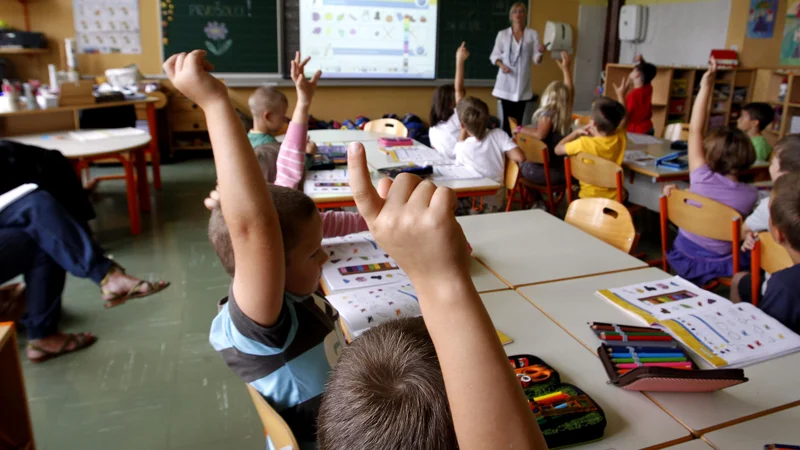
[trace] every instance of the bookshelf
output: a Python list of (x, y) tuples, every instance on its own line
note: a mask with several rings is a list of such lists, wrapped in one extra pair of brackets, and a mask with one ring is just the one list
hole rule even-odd
[[(654, 112), (652, 118), (656, 136), (663, 137), (666, 127), (673, 123), (688, 123), (691, 115), (691, 111), (705, 68), (657, 66), (657, 74), (652, 83), (653, 89), (652, 107)], [(734, 125), (741, 111), (741, 106), (750, 101), (754, 91), (753, 87), (756, 77), (756, 69), (736, 69), (734, 70), (720, 70), (717, 74), (713, 96), (707, 111), (707, 131), (727, 125)], [(608, 64), (606, 70), (605, 95), (615, 99), (613, 85), (618, 84), (633, 71), (634, 65)], [(800, 104), (800, 95), (796, 101)]]
[[(783, 137), (792, 133), (792, 117), (798, 117), (797, 121), (800, 122), (800, 73), (796, 71), (765, 69), (759, 69), (756, 74), (754, 92), (754, 101), (764, 102), (772, 105), (776, 115), (773, 124), (764, 131), (764, 136), (773, 147), (777, 141)], [(800, 132), (800, 123), (797, 128), (794, 132)]]

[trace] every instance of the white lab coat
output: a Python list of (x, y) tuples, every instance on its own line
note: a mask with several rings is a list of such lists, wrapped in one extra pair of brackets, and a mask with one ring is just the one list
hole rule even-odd
[(541, 62), (542, 54), (539, 50), (540, 40), (537, 31), (526, 27), (519, 49), (513, 37), (512, 27), (500, 31), (497, 35), (494, 47), (490, 56), (491, 63), (494, 65), (498, 59), (513, 70), (506, 75), (499, 67), (494, 89), (492, 95), (497, 98), (515, 102), (532, 100), (533, 94), (531, 80), (531, 63), (536, 64)]

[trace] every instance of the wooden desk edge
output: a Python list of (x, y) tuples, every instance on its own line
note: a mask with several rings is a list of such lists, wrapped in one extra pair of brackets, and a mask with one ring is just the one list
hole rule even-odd
[(63, 112), (71, 112), (89, 109), (99, 109), (120, 106), (154, 103), (158, 102), (159, 98), (147, 96), (146, 98), (113, 102), (105, 102), (80, 105), (64, 106), (60, 106), (52, 108), (29, 110), (23, 110), (11, 112), (4, 112), (0, 113), (0, 118), (5, 117), (12, 117), (28, 115), (47, 114)]

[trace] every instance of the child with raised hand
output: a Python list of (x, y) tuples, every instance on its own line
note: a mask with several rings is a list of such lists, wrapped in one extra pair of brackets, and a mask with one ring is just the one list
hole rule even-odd
[[(303, 448), (314, 448), (315, 423), (319, 402), (331, 368), (336, 361), (344, 340), (336, 325), (334, 310), (322, 300), (313, 298), (326, 256), (321, 247), (322, 223), (313, 201), (299, 191), (276, 186), (268, 187), (244, 130), (228, 97), (225, 86), (208, 72), (213, 67), (204, 59), (205, 51), (175, 54), (164, 63), (164, 70), (177, 89), (200, 106), (206, 115), (220, 187), (221, 207), (230, 235), (236, 268), (229, 295), (211, 326), (210, 341), (232, 370), (257, 389), (288, 423)], [(308, 105), (316, 87), (317, 74), (312, 80), (297, 80), (298, 105)]]
[[(351, 143), (348, 164), (351, 186), (357, 206), (377, 241), (397, 262), (408, 275), (418, 295), (428, 336), (418, 321), (390, 322), (367, 333), (354, 342), (383, 331), (410, 333), (419, 336), (416, 345), (426, 347), (425, 340), (432, 341), (438, 361), (433, 371), (440, 372), (446, 393), (436, 389), (427, 389), (428, 384), (437, 386), (438, 373), (429, 373), (423, 378), (403, 373), (386, 373), (384, 366), (365, 376), (363, 387), (350, 392), (366, 401), (352, 404), (344, 403), (349, 389), (347, 376), (358, 363), (358, 356), (342, 360), (335, 370), (320, 410), (320, 450), (371, 449), (545, 449), (546, 444), (499, 341), (491, 320), (470, 278), (466, 238), (452, 212), (457, 202), (454, 192), (409, 174), (401, 174), (393, 181), (381, 179), (380, 196), (371, 183), (363, 146)], [(371, 394), (363, 391), (374, 384), (373, 379), (393, 378), (408, 379), (391, 384), (394, 388)], [(418, 353), (419, 348), (410, 348), (399, 360)], [(435, 360), (428, 348), (426, 366)], [(401, 361), (387, 361), (385, 365), (408, 365)], [(421, 396), (412, 390), (421, 389), (430, 394)], [(384, 403), (381, 409), (371, 408), (375, 403)]]
[(464, 83), (464, 65), (470, 54), (464, 41), (456, 52), (456, 63), (455, 84), (447, 84), (439, 86), (434, 92), (429, 119), (431, 127), (429, 133), (431, 147), (450, 160), (455, 160), (455, 146), (459, 139), (461, 131), (461, 124), (456, 110), (456, 106), (466, 94)]
[[(709, 136), (703, 139), (706, 116), (706, 109), (711, 96), (717, 68), (715, 59), (711, 58), (709, 69), (702, 78), (699, 91), (693, 107), (688, 144), (688, 155), (690, 175), (690, 191), (724, 204), (746, 215), (752, 211), (758, 198), (758, 190), (750, 185), (738, 182), (737, 173), (750, 167), (755, 160), (755, 152), (748, 136), (738, 129), (722, 128), (712, 132)], [(716, 240), (680, 230), (671, 250), (667, 255), (668, 262), (678, 275), (698, 285), (703, 285), (716, 278), (733, 276), (732, 269), (732, 251), (730, 242)]]
[(636, 55), (636, 65), (628, 77), (623, 80), (620, 85), (613, 85), (618, 101), (625, 104), (627, 111), (627, 131), (634, 133), (647, 134), (653, 135), (655, 131), (652, 121), (652, 102), (653, 88), (651, 83), (657, 74), (657, 68), (653, 64), (647, 63), (641, 55)]
[[(550, 151), (550, 181), (555, 184), (565, 183), (565, 172), (563, 158), (557, 157), (555, 153), (555, 148), (564, 137), (570, 134), (572, 123), (572, 118), (574, 87), (572, 78), (570, 57), (567, 52), (562, 51), (560, 60), (556, 60), (562, 72), (563, 81), (553, 81), (546, 88), (541, 97), (540, 106), (534, 114), (532, 120), (532, 126), (521, 126), (518, 132), (535, 138), (544, 142)], [(531, 162), (525, 162), (520, 165), (521, 176), (533, 183), (544, 185), (546, 181), (543, 164)]]

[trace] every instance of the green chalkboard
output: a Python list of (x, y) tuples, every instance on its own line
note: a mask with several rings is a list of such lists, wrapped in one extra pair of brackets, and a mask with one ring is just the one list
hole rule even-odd
[(518, 0), (439, 0), (438, 65), (438, 78), (453, 78), (455, 74), (455, 51), (460, 45), (462, 41), (466, 41), (471, 55), (465, 67), (465, 78), (470, 79), (496, 79), (497, 69), (489, 60), (490, 55), (498, 32), (510, 26), (509, 17), (510, 6)]
[(167, 58), (175, 53), (189, 51), (195, 49), (203, 49), (207, 51), (207, 57), (215, 66), (215, 71), (223, 73), (275, 73), (279, 72), (280, 49), (277, 2), (272, 0), (161, 0), (161, 14), (163, 57)]

